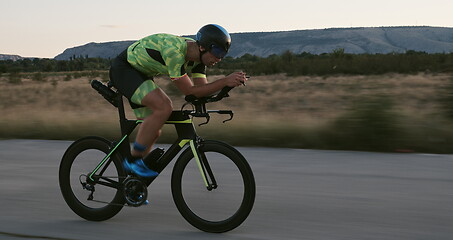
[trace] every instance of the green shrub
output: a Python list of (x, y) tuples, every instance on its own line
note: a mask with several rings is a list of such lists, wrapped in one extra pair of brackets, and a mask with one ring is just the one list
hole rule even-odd
[(449, 80), (448, 84), (440, 91), (439, 98), (441, 109), (442, 114), (449, 120), (453, 120), (453, 78), (452, 76)]
[(8, 81), (9, 83), (16, 84), (20, 84), (22, 83), (21, 76), (18, 72), (12, 72), (9, 74)]
[(349, 112), (335, 120), (327, 130), (331, 132), (323, 132), (327, 145), (335, 146), (335, 148), (358, 150), (387, 151), (392, 151), (396, 149), (402, 132), (399, 122), (400, 116), (393, 110), (394, 102), (388, 96), (382, 95), (361, 97), (355, 100)]
[(64, 80), (65, 81), (70, 81), (72, 79), (72, 75), (70, 74), (66, 74)]
[(37, 72), (33, 74), (32, 79), (34, 81), (41, 82), (45, 82), (46, 80), (46, 79), (41, 72)]

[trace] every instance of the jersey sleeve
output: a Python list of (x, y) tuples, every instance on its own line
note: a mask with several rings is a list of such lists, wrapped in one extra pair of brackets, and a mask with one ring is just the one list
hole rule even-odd
[(206, 78), (206, 66), (204, 64), (200, 63), (196, 65), (195, 65), (192, 70), (192, 78)]

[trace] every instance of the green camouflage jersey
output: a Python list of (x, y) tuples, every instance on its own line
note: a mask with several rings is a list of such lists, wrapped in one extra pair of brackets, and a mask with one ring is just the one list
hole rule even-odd
[(205, 78), (206, 67), (202, 64), (198, 62), (186, 61), (187, 45), (187, 41), (194, 41), (193, 39), (180, 37), (169, 34), (155, 34), (142, 39), (129, 46), (128, 51), (128, 62), (136, 69), (150, 77), (161, 75), (167, 75), (173, 79), (177, 79), (187, 74), (193, 78)]

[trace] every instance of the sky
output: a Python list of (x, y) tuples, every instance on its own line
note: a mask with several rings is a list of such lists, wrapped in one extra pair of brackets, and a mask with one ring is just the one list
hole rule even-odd
[(405, 26), (422, 26), (453, 27), (453, 0), (382, 0), (378, 1), (358, 0), (282, 0), (274, 1), (252, 0), (230, 0), (226, 1), (204, 0), (191, 1), (187, 0), (19, 0), (0, 0), (0, 54), (10, 54), (31, 57), (52, 58), (69, 48), (93, 42), (136, 40), (154, 33), (171, 33), (177, 35), (194, 35), (204, 24), (215, 23), (221, 25), (231, 33), (279, 31), (355, 27)]

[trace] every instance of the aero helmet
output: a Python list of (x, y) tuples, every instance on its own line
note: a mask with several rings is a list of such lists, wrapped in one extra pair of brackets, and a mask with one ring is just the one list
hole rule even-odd
[(205, 47), (206, 51), (210, 51), (214, 56), (221, 59), (226, 55), (230, 47), (231, 42), (231, 38), (228, 32), (222, 27), (216, 24), (210, 24), (204, 26), (197, 32), (196, 36), (196, 40), (199, 46)]

